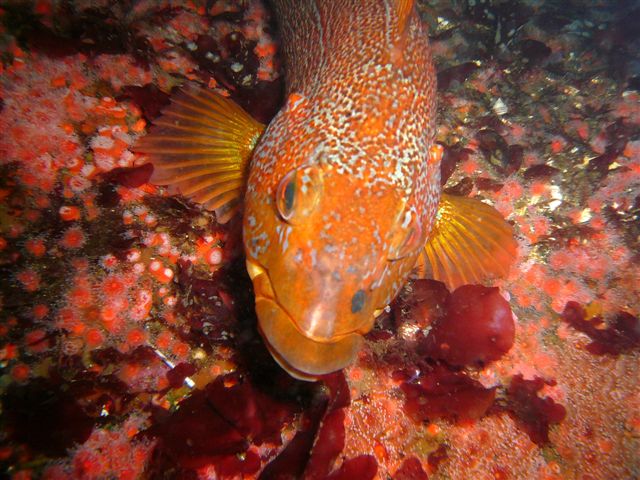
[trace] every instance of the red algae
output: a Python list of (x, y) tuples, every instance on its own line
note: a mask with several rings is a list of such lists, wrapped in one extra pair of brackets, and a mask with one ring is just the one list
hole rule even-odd
[(432, 471), (436, 470), (440, 464), (448, 458), (447, 450), (447, 446), (440, 444), (437, 449), (429, 454), (427, 458), (428, 464)]
[(166, 373), (169, 384), (172, 388), (180, 388), (187, 377), (195, 373), (197, 370), (195, 366), (189, 363), (184, 362), (177, 365)]
[(327, 480), (350, 480), (356, 478), (364, 480), (371, 480), (375, 478), (378, 470), (378, 465), (374, 456), (370, 455), (361, 455), (356, 457), (345, 460), (337, 471), (334, 472), (327, 476)]
[(589, 352), (598, 355), (610, 354), (617, 355), (640, 348), (640, 323), (638, 318), (625, 311), (617, 313), (611, 321), (609, 326), (605, 328), (603, 317), (596, 316), (587, 320), (585, 309), (576, 302), (567, 302), (562, 315), (563, 320), (579, 331), (587, 334), (592, 341), (585, 347)]
[(305, 476), (308, 478), (326, 478), (334, 462), (345, 446), (345, 431), (344, 426), (345, 414), (343, 409), (338, 409), (327, 412), (324, 416), (321, 422), (313, 449), (305, 470)]
[(513, 345), (515, 337), (515, 326), (509, 304), (500, 294), (497, 288), (488, 288), (476, 285), (459, 286), (444, 303), (444, 312), (436, 321), (422, 345), (422, 350), (427, 356), (444, 360), (453, 365), (473, 365), (497, 360), (510, 350)]
[(77, 442), (82, 443), (89, 437), (95, 420), (89, 416), (77, 402), (77, 398), (70, 392), (63, 391), (55, 383), (42, 379), (36, 379), (23, 386), (14, 385), (4, 394), (3, 401), (7, 424), (7, 430), (12, 440), (26, 444), (32, 451), (41, 452), (54, 457), (60, 457), (65, 455), (67, 449), (71, 447)]
[(167, 417), (166, 413), (158, 412), (165, 419), (160, 419), (153, 427), (146, 432), (147, 436), (158, 437), (158, 443), (155, 464), (151, 467), (153, 471), (158, 468), (164, 469), (175, 462), (179, 472), (183, 469), (200, 468), (206, 465), (214, 465), (216, 469), (235, 474), (248, 468), (248, 463), (236, 464), (237, 471), (228, 471), (234, 465), (233, 458), (240, 454), (248, 454), (251, 445), (259, 446), (266, 443), (276, 447), (281, 445), (280, 431), (284, 424), (291, 422), (298, 409), (292, 402), (276, 401), (263, 393), (245, 379), (232, 375), (217, 378), (203, 390), (195, 392), (181, 403), (179, 410)]
[(476, 420), (484, 416), (492, 405), (495, 397), (496, 388), (484, 388), (481, 384), (462, 373), (453, 372), (442, 366), (438, 365), (404, 381), (400, 387), (406, 396), (404, 407), (407, 412), (415, 421), (422, 422), (442, 418), (461, 421)]
[(396, 328), (401, 330), (408, 324), (426, 327), (444, 315), (447, 303), (450, 295), (447, 289), (443, 283), (432, 280), (427, 280), (419, 279), (410, 283), (408, 288), (403, 291), (395, 300), (392, 304), (392, 311)]
[(541, 398), (536, 394), (546, 385), (555, 385), (555, 382), (537, 377), (533, 380), (525, 380), (521, 375), (517, 375), (512, 378), (508, 388), (505, 409), (521, 423), (532, 441), (538, 445), (549, 443), (549, 427), (560, 422), (566, 417), (566, 409), (548, 397)]
[(403, 461), (401, 466), (396, 472), (393, 476), (393, 480), (428, 480), (428, 476), (422, 467), (421, 463), (419, 459), (415, 457), (410, 457)]

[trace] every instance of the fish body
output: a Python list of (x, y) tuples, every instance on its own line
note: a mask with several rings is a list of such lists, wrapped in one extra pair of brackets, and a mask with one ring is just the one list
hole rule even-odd
[(258, 123), (231, 101), (204, 89), (184, 88), (136, 148), (154, 162), (153, 182), (168, 185), (215, 212), (222, 222), (243, 206), (243, 235), (247, 269), (254, 286), (259, 330), (274, 358), (294, 377), (311, 380), (349, 365), (358, 353), (364, 336), (372, 327), (376, 317), (395, 296), (414, 269), (454, 287), (505, 274), (516, 253), (511, 229), (494, 209), (474, 199), (440, 196), (440, 147), (435, 145), (436, 79), (428, 37), (411, 0), (276, 0), (272, 2), (281, 34), (286, 80), (286, 101), (267, 127)]
[[(244, 239), (249, 272), (253, 276), (260, 329), (279, 361), (300, 374), (318, 375), (336, 370), (351, 362), (359, 346), (361, 335), (371, 329), (376, 313), (386, 306), (405, 282), (428, 235), (437, 210), (440, 193), (439, 161), (429, 162), (429, 150), (433, 142), (436, 107), (435, 74), (426, 32), (413, 8), (403, 20), (395, 2), (387, 0), (313, 1), (274, 1), (282, 37), (288, 101), (267, 128), (253, 153), (245, 198)], [(286, 188), (292, 184), (291, 215), (287, 219)]]

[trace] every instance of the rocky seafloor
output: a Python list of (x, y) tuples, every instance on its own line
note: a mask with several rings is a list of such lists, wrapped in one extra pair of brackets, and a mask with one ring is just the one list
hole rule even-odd
[[(294, 381), (273, 362), (257, 333), (251, 284), (244, 270), (239, 220), (219, 226), (213, 214), (148, 182), (151, 170), (132, 148), (181, 84), (199, 84), (233, 98), (257, 119), (268, 122), (282, 103), (284, 76), (278, 55), (277, 31), (266, 4), (256, 1), (60, 1), (0, 2), (0, 470), (15, 479), (307, 478), (356, 479), (640, 479), (640, 85), (640, 6), (639, 2), (559, 1), (416, 2), (418, 11), (429, 26), (439, 82), (438, 141), (444, 146), (443, 183), (447, 192), (485, 199), (513, 223), (519, 245), (518, 260), (497, 290), (471, 286), (452, 293), (435, 280), (411, 280), (371, 332), (355, 365), (315, 383)], [(515, 320), (490, 333), (501, 341), (483, 344), (487, 321), (510, 310)]]

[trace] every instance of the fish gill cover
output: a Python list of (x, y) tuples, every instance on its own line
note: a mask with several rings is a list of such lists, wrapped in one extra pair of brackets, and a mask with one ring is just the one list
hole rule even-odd
[(13, 479), (112, 478), (527, 478), (559, 479), (636, 478), (640, 476), (639, 300), (640, 178), (640, 6), (630, 1), (619, 7), (598, 2), (417, 2), (418, 13), (429, 26), (439, 74), (438, 142), (445, 148), (442, 169), (445, 192), (485, 199), (516, 227), (521, 255), (510, 276), (492, 289), (475, 285), (450, 292), (439, 282), (411, 280), (370, 333), (356, 364), (313, 385), (293, 380), (274, 363), (257, 334), (251, 284), (243, 268), (239, 221), (220, 226), (212, 214), (147, 182), (152, 172), (131, 149), (180, 84), (195, 83), (230, 96), (260, 121), (269, 121), (282, 103), (283, 74), (268, 6), (257, 1), (1, 2), (0, 7), (0, 368), (0, 465)]

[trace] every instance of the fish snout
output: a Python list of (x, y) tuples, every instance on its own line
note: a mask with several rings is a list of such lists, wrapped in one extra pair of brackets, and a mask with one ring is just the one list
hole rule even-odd
[(363, 340), (361, 335), (353, 332), (342, 337), (323, 342), (312, 339), (299, 330), (290, 316), (275, 300), (263, 297), (256, 297), (256, 311), (258, 318), (259, 329), (272, 356), (287, 372), (298, 379), (310, 381), (315, 380), (320, 376), (342, 369), (352, 363), (360, 348)]
[[(278, 363), (294, 377), (304, 380), (315, 380), (318, 376), (342, 369), (352, 363), (363, 341), (360, 332), (350, 331), (344, 333), (336, 332), (338, 317), (335, 303), (337, 297), (327, 294), (328, 289), (318, 289), (325, 294), (318, 296), (306, 295), (299, 289), (292, 287), (285, 290), (275, 288), (271, 281), (268, 270), (252, 260), (247, 259), (247, 269), (253, 282), (255, 294), (255, 305), (259, 329), (271, 354)], [(361, 308), (362, 294), (357, 294), (352, 301), (351, 308)], [(313, 284), (313, 280), (307, 276), (306, 280)]]

